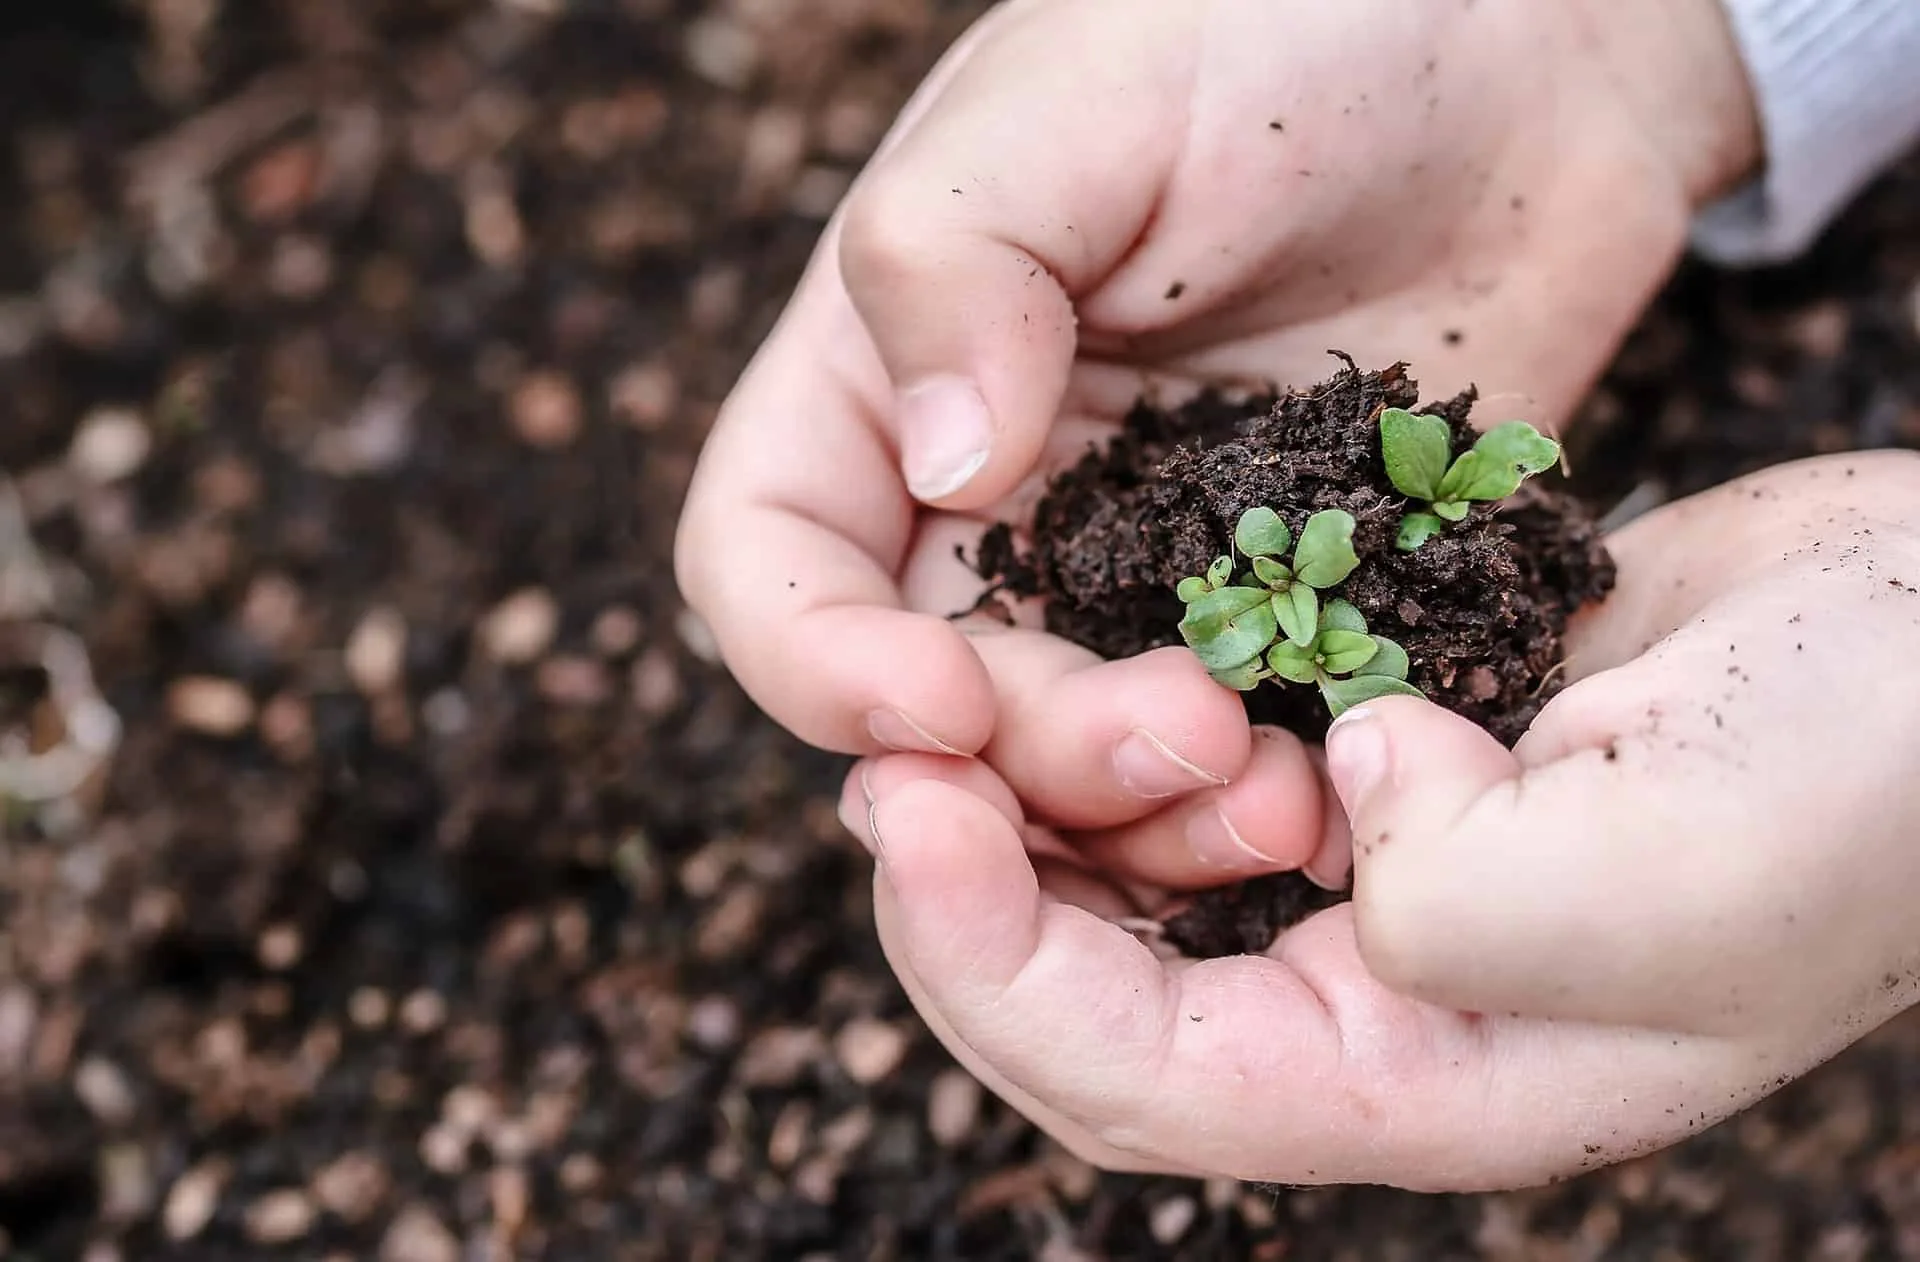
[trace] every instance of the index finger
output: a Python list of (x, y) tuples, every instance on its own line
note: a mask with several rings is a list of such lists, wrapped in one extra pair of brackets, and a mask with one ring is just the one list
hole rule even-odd
[(685, 599), (707, 622), (737, 681), (773, 718), (808, 743), (840, 752), (865, 754), (886, 750), (973, 754), (985, 743), (992, 729), (992, 689), (985, 668), (962, 633), (946, 617), (907, 610), (896, 577), (916, 528), (916, 512), (875, 412), (886, 381), (860, 324), (830, 278), (808, 277), (787, 316), (724, 404), (689, 490), (676, 542), (675, 569)]

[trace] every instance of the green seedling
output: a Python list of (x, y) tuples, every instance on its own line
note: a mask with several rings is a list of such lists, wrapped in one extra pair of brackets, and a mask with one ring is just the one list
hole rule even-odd
[[(1319, 613), (1318, 590), (1330, 588), (1344, 580), (1359, 563), (1351, 543), (1355, 521), (1348, 513), (1333, 509), (1314, 514), (1303, 527), (1296, 546), (1288, 527), (1272, 509), (1258, 506), (1243, 514), (1235, 529), (1234, 547), (1251, 561), (1250, 569), (1235, 581), (1232, 555), (1216, 557), (1205, 576), (1188, 577), (1178, 585), (1177, 595), (1188, 606), (1180, 627), (1184, 639), (1212, 672), (1234, 672), (1259, 659), (1278, 632), (1301, 647), (1313, 642)], [(1291, 545), (1291, 562), (1285, 559)]]
[(1420, 691), (1406, 682), (1410, 662), (1407, 654), (1395, 641), (1369, 633), (1363, 615), (1351, 603), (1335, 597), (1322, 609), (1314, 636), (1306, 646), (1284, 640), (1272, 647), (1264, 657), (1269, 675), (1292, 682), (1316, 685), (1335, 719), (1351, 707), (1379, 697), (1394, 694), (1421, 696)]
[(1442, 418), (1389, 407), (1380, 417), (1382, 452), (1389, 479), (1402, 494), (1425, 503), (1426, 509), (1412, 512), (1402, 519), (1396, 544), (1401, 551), (1413, 551), (1446, 528), (1447, 524), (1464, 520), (1473, 502), (1493, 502), (1512, 495), (1526, 479), (1554, 466), (1560, 460), (1561, 446), (1523, 421), (1507, 422), (1483, 433), (1472, 448), (1453, 458), (1450, 425)]
[(1321, 600), (1320, 594), (1344, 581), (1360, 563), (1352, 545), (1354, 518), (1338, 509), (1317, 513), (1304, 525), (1297, 543), (1275, 511), (1261, 506), (1245, 512), (1235, 528), (1234, 546), (1251, 564), (1237, 579), (1232, 555), (1217, 557), (1204, 576), (1189, 577), (1178, 584), (1177, 593), (1188, 609), (1180, 625), (1183, 638), (1218, 682), (1244, 692), (1269, 679), (1317, 686), (1334, 717), (1362, 701), (1393, 693), (1422, 695), (1407, 682), (1408, 654), (1391, 640), (1370, 634), (1358, 609), (1344, 599)]

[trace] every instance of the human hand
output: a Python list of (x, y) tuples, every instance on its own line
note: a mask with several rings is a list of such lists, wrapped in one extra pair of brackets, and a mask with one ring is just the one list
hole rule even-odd
[[(1911, 1004), (1920, 990), (1920, 937), (1911, 910), (1920, 887), (1919, 672), (1900, 651), (1920, 626), (1920, 458), (1884, 453), (1787, 465), (1652, 513), (1611, 539), (1621, 583), (1573, 633), (1569, 683), (1511, 752), (1465, 721), (1416, 698), (1387, 698), (1350, 713), (1328, 735), (1329, 769), (1352, 818), (1354, 902), (1316, 914), (1283, 934), (1265, 955), (1165, 963), (1111, 919), (1125, 904), (1084, 869), (1056, 858), (1009, 788), (979, 761), (901, 756), (868, 761), (849, 779), (842, 817), (877, 848), (877, 919), (889, 959), (929, 1024), (964, 1065), (1071, 1148), (1100, 1166), (1296, 1183), (1375, 1182), (1422, 1190), (1481, 1190), (1530, 1184), (1658, 1149), (1746, 1107)], [(1348, 832), (1330, 827), (1324, 844), (1343, 868)]]
[[(1182, 793), (1248, 779), (1260, 750), (1238, 703), (1177, 652), (1110, 664), (1038, 632), (973, 638), (946, 616), (971, 604), (981, 585), (952, 556), (991, 519), (1018, 515), (1041, 474), (1104, 434), (1142, 392), (1176, 393), (1202, 380), (1316, 381), (1333, 346), (1373, 363), (1408, 358), (1438, 396), (1478, 379), (1549, 428), (1565, 414), (1681, 250), (1688, 214), (1753, 160), (1753, 111), (1715, 0), (1444, 5), (1026, 0), (995, 10), (931, 76), (833, 222), (785, 317), (723, 409), (690, 492), (675, 559), (682, 588), (745, 689), (784, 726), (817, 746), (864, 755), (890, 749), (984, 754), (1033, 810), (1064, 826), (1102, 829), (1151, 819)], [(1283, 775), (1298, 775), (1304, 754), (1282, 750)], [(1281, 840), (1245, 839), (1273, 861)]]

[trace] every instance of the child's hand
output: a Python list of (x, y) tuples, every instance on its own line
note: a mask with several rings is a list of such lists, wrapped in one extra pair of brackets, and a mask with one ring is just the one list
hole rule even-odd
[[(1905, 647), (1920, 641), (1920, 460), (1883, 455), (1832, 458), (1785, 467), (1671, 507), (1634, 524), (1613, 541), (1623, 583), (1577, 638), (1572, 685), (1552, 701), (1513, 755), (1475, 728), (1418, 699), (1387, 698), (1334, 728), (1327, 757), (1355, 816), (1355, 900), (1287, 931), (1265, 956), (1164, 964), (1111, 919), (1126, 903), (1082, 869), (1052, 859), (1008, 787), (980, 762), (905, 756), (868, 762), (850, 782), (843, 814), (860, 835), (878, 840), (877, 913), (887, 954), (929, 1023), (966, 1065), (1063, 1142), (1102, 1166), (1304, 1183), (1368, 1181), (1421, 1189), (1481, 1189), (1531, 1183), (1657, 1149), (1735, 1112), (1841, 1049), (1912, 1002), (1920, 985), (1920, 939), (1912, 909), (1920, 890), (1920, 672)], [(1321, 862), (1342, 869), (1348, 832), (1333, 826)]]
[[(1242, 714), (1198, 671), (1152, 662), (1114, 664), (1090, 680), (1091, 657), (1038, 634), (977, 648), (946, 615), (971, 603), (980, 583), (954, 587), (954, 546), (977, 538), (982, 518), (1018, 512), (1029, 476), (1076, 454), (1153, 385), (1174, 393), (1201, 379), (1319, 381), (1337, 347), (1372, 365), (1407, 359), (1434, 396), (1477, 381), (1543, 427), (1561, 420), (1681, 251), (1689, 213), (1754, 160), (1753, 108), (1716, 0), (1482, 0), (1477, 5), (1301, 0), (1025, 0), (1000, 8), (971, 34), (927, 83), (837, 217), (784, 319), (723, 409), (691, 491), (676, 551), (679, 581), (745, 689), (781, 723), (812, 744), (857, 754), (906, 749), (979, 753), (994, 735), (1018, 789), (1092, 794), (1101, 823), (1146, 816), (1176, 792), (1244, 773), (1253, 748)], [(1017, 691), (1026, 704), (1010, 719), (1001, 701)]]

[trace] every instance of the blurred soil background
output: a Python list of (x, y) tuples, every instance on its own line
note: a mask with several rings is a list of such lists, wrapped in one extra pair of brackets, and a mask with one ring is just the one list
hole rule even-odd
[[(961, 1074), (914, 1019), (873, 944), (865, 861), (832, 818), (840, 767), (779, 733), (734, 689), (673, 589), (666, 559), (682, 492), (713, 411), (781, 306), (827, 216), (919, 75), (982, 5), (907, 0), (13, 0), (0, 22), (0, 470), (0, 600), (79, 634), (124, 731), (108, 775), (64, 808), (11, 811), (0, 853), (0, 1259), (53, 1260), (950, 1259), (1575, 1260), (1850, 1262), (1920, 1258), (1920, 1020), (1900, 1021), (1764, 1105), (1666, 1154), (1529, 1194), (1452, 1198), (1099, 1176), (1045, 1141)], [(1920, 164), (1908, 164), (1794, 268), (1740, 277), (1687, 268), (1590, 403), (1575, 468), (1597, 501), (1680, 494), (1806, 452), (1920, 442)], [(44, 722), (46, 678), (12, 658), (0, 672), (0, 716)]]

